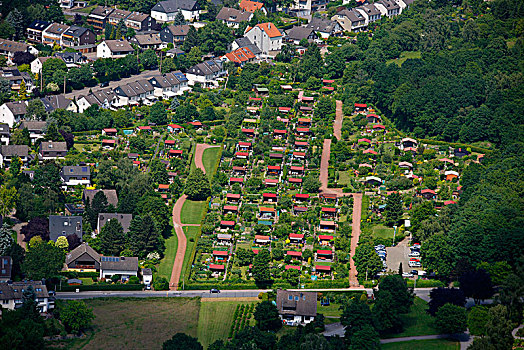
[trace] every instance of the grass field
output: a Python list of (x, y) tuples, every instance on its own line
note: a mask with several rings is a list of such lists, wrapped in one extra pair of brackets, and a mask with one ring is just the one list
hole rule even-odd
[(234, 313), (237, 305), (242, 304), (250, 304), (257, 301), (215, 301), (214, 299), (206, 298), (202, 298), (200, 311), (198, 321), (198, 339), (202, 344), (206, 348), (215, 341), (219, 339), (227, 339), (233, 319)]
[(204, 206), (206, 202), (204, 201), (196, 201), (186, 200), (182, 208), (181, 213), (181, 220), (182, 224), (200, 224), (202, 218), (203, 210), (205, 210)]
[(325, 316), (333, 316), (340, 317), (343, 311), (339, 309), (341, 305), (339, 304), (332, 303), (328, 306), (321, 306), (321, 305), (320, 301), (317, 301), (317, 313), (323, 314)]
[(186, 250), (184, 257), (183, 265), (182, 270), (182, 278), (185, 278), (184, 274), (186, 270), (187, 266), (190, 262), (192, 252), (196, 243), (197, 238), (200, 233), (200, 229), (199, 227), (189, 226), (185, 226), (187, 227), (183, 227), (183, 229), (187, 239)]
[(214, 174), (214, 167), (216, 163), (218, 157), (220, 153), (221, 148), (219, 147), (212, 147), (214, 148), (209, 148), (203, 151), (202, 161), (207, 174), (209, 178), (212, 178)]
[(373, 227), (373, 236), (376, 238), (380, 238), (393, 239), (394, 231), (394, 229), (382, 225), (378, 225)]
[(350, 176), (349, 171), (339, 171), (339, 178), (338, 183), (341, 187), (342, 185), (346, 186), (350, 184)]
[(165, 340), (170, 339), (176, 332), (183, 332), (192, 336), (197, 336), (197, 328), (200, 300), (196, 298), (191, 299), (187, 298), (99, 298), (85, 300), (86, 304), (93, 309), (95, 317), (93, 322), (94, 333), (86, 338), (74, 343), (73, 348), (78, 349), (159, 349)]
[(398, 65), (399, 67), (408, 59), (412, 59), (421, 58), (421, 52), (419, 51), (405, 51), (403, 52), (402, 52), (399, 59), (392, 59), (387, 61), (386, 63), (389, 64), (394, 63)]
[(384, 336), (384, 338), (395, 338), (413, 336), (427, 335), (440, 334), (436, 329), (435, 330), (433, 317), (429, 315), (426, 311), (427, 307), (427, 302), (417, 297), (416, 297), (409, 313), (400, 316), (404, 323), (404, 332), (388, 336)]
[(382, 344), (381, 347), (382, 350), (417, 350), (421, 349), (428, 350), (457, 350), (461, 348), (459, 342), (442, 339), (436, 339), (434, 340), (423, 340), (402, 342), (394, 343)]
[(73, 147), (77, 149), (79, 152), (83, 152), (86, 151), (85, 149), (86, 145), (91, 151), (98, 151), (100, 148), (100, 144), (98, 143), (75, 143)]
[(171, 275), (176, 254), (178, 241), (175, 232), (172, 236), (165, 240), (166, 249), (164, 253), (164, 257), (161, 261), (157, 269), (158, 276), (164, 277), (168, 280), (170, 280)]

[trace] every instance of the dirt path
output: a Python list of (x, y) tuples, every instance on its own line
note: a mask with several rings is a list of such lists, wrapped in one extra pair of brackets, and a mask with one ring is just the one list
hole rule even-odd
[(25, 222), (21, 222), (23, 223), (18, 223), (13, 226), (12, 228), (17, 234), (17, 243), (25, 250), (27, 250), (27, 245), (25, 241), (24, 240), (24, 236), (25, 235), (21, 234), (21, 229), (23, 225), (28, 224)]
[(321, 183), (320, 191), (323, 192), (327, 192), (328, 190), (328, 171), (330, 155), (331, 139), (326, 138), (324, 140), (322, 154), (321, 158), (320, 173), (319, 179)]
[(194, 159), (196, 167), (201, 168), (204, 172), (205, 174), (206, 170), (203, 163), (203, 154), (206, 149), (216, 147), (221, 147), (219, 146), (214, 146), (206, 144), (197, 144), (196, 147)]
[(357, 277), (357, 272), (355, 264), (353, 259), (359, 240), (362, 209), (362, 193), (353, 193), (354, 202), (353, 207), (352, 226), (352, 230), (350, 258), (350, 268), (349, 275), (350, 287), (354, 288), (357, 287), (364, 287), (360, 286)]
[(334, 135), (338, 141), (341, 139), (341, 131), (343, 119), (342, 102), (343, 101), (337, 100), (336, 103), (336, 119), (335, 119), (333, 127), (334, 131)]

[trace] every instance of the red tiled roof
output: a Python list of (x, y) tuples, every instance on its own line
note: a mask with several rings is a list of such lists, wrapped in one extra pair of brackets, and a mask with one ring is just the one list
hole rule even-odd
[(310, 129), (308, 128), (296, 128), (297, 133), (298, 132), (302, 132), (306, 133), (310, 131)]
[(244, 128), (243, 127), (242, 132), (247, 133), (254, 133), (255, 130), (253, 129)]
[(195, 126), (202, 126), (202, 123), (198, 121), (194, 121), (196, 122), (188, 122), (188, 124)]
[(250, 155), (249, 154), (248, 152), (236, 152), (235, 155), (238, 156), (242, 156), (246, 157)]
[(435, 195), (436, 195), (436, 192), (434, 190), (428, 189), (423, 189), (422, 191), (421, 189), (421, 194), (424, 194), (429, 193)]
[(235, 171), (244, 171), (246, 170), (245, 167), (238, 166), (234, 166), (231, 168)]
[(296, 234), (290, 233), (289, 236), (289, 238), (298, 239), (302, 239), (304, 238), (304, 234)]
[(105, 128), (103, 129), (106, 133), (110, 132), (108, 133), (116, 133), (117, 131), (117, 129), (115, 128)]
[(165, 144), (173, 145), (177, 142), (175, 140), (165, 140)]
[(287, 251), (287, 255), (291, 256), (300, 257), (302, 256), (302, 252), (292, 251)]
[(354, 106), (358, 108), (366, 108), (367, 106), (367, 104), (355, 103)]
[(153, 129), (149, 126), (139, 126), (138, 129), (141, 130), (151, 130)]
[(377, 125), (373, 125), (373, 129), (386, 129), (386, 128), (385, 126), (380, 124), (375, 124)]
[(106, 143), (107, 144), (115, 144), (116, 142), (116, 140), (114, 140), (104, 139), (103, 141), (102, 139), (102, 144)]
[(300, 141), (296, 141), (295, 144), (295, 146), (308, 146), (308, 142)]
[(321, 211), (323, 212), (336, 213), (337, 211), (337, 209), (336, 208), (328, 207), (322, 207)]
[(300, 178), (288, 178), (288, 181), (291, 183), (302, 183), (303, 180)]
[(365, 150), (362, 152), (365, 154), (370, 154), (377, 155), (378, 153), (376, 151), (369, 149)]
[(317, 250), (317, 254), (322, 255), (331, 255), (334, 253), (330, 250)]
[(263, 197), (274, 198), (278, 197), (277, 196), (277, 194), (273, 193), (263, 193)]
[[(314, 101), (314, 97), (307, 96), (303, 96), (302, 99), (302, 101)], [(310, 108), (312, 107), (307, 107)]]
[(265, 181), (264, 179), (265, 183), (278, 183), (278, 179), (265, 179)]
[(293, 152), (293, 156), (301, 157), (305, 157), (306, 153), (304, 152)]
[(358, 139), (358, 143), (364, 142), (371, 143), (372, 141), (366, 138), (360, 138), (362, 139)]
[(274, 132), (274, 134), (286, 134), (287, 132), (287, 130), (275, 129)]
[(252, 144), (251, 142), (239, 142), (238, 144), (241, 146), (246, 146), (250, 147)]
[(331, 235), (320, 235), (318, 236), (320, 240), (332, 240), (334, 237)]
[(184, 128), (177, 124), (170, 124), (167, 126), (169, 126), (174, 129), (182, 129)]
[(261, 101), (262, 99), (258, 97), (249, 97), (249, 100), (256, 101)]
[(242, 178), (231, 177), (229, 181), (232, 182), (242, 182), (243, 184), (244, 179)]
[(298, 118), (298, 122), (301, 123), (309, 123), (311, 122), (311, 118)]
[(458, 203), (452, 200), (447, 200), (449, 201), (445, 201), (444, 204), (445, 205), (457, 204)]
[[(255, 27), (259, 27), (261, 29), (271, 38), (281, 37), (283, 35), (282, 34), (274, 24), (270, 22), (266, 22), (268, 23), (260, 23), (255, 26)], [(246, 33), (253, 28), (248, 27), (247, 29), (246, 27)]]
[(287, 112), (291, 111), (291, 108), (289, 107), (279, 107), (279, 111), (283, 112)]
[(241, 195), (239, 194), (228, 193), (226, 196), (226, 198), (240, 199)]
[(260, 212), (275, 212), (275, 208), (264, 207), (260, 207)]
[(252, 249), (252, 250), (255, 255), (259, 253), (259, 249)]
[(213, 255), (220, 256), (227, 256), (229, 255), (227, 251), (218, 250), (214, 250), (213, 253)]
[(295, 171), (302, 171), (304, 170), (304, 166), (290, 166), (290, 170)]
[(330, 86), (323, 86), (322, 88), (326, 90), (333, 91), (334, 91), (334, 87)]
[(224, 265), (214, 264), (210, 264), (209, 267), (210, 270), (225, 270), (225, 266)]
[(242, 0), (239, 5), (242, 10), (250, 12), (256, 12), (254, 11), (259, 10), (265, 5), (261, 2), (259, 2), (247, 0)]
[(270, 237), (266, 235), (255, 235), (255, 240), (270, 240)]
[(234, 226), (235, 224), (235, 222), (233, 221), (225, 221), (223, 219), (220, 223), (220, 225), (227, 226)]
[(238, 210), (238, 206), (226, 205), (222, 208), (225, 210), (236, 211)]
[(280, 170), (280, 166), (268, 166), (268, 170)]
[(320, 265), (316, 265), (315, 268), (315, 270), (320, 271), (330, 271), (331, 269), (331, 267), (329, 266)]
[(380, 118), (378, 115), (370, 113), (369, 115), (368, 113), (366, 117)]
[(329, 84), (334, 83), (335, 80), (329, 79), (323, 79), (322, 81), (323, 83), (327, 83)]
[(182, 154), (183, 152), (183, 150), (171, 150), (173, 149), (169, 150), (169, 153), (172, 154)]
[(310, 194), (309, 196), (309, 194), (305, 194), (297, 193), (296, 195), (295, 193), (295, 198), (305, 199), (309, 199)]
[(158, 187), (158, 189), (169, 189), (169, 186), (171, 185), (167, 184), (159, 184)]
[(285, 268), (285, 270), (293, 269), (301, 271), (299, 270), (301, 270), (300, 266), (292, 265), (286, 265)]

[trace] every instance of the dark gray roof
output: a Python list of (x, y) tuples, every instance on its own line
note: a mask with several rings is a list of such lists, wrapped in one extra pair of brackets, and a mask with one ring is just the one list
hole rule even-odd
[(131, 85), (132, 84), (127, 84), (125, 85), (121, 85), (116, 88), (115, 91), (118, 95), (129, 97), (133, 97), (139, 95), (140, 93), (141, 92), (137, 92)]
[(61, 173), (65, 175), (76, 176), (90, 176), (90, 167), (86, 165), (82, 166), (63, 166), (61, 170)]
[(315, 292), (287, 291), (279, 289), (277, 292), (277, 297), (276, 301), (279, 314), (287, 314), (305, 316), (317, 316), (317, 293)]
[(69, 28), (69, 26), (67, 25), (62, 24), (58, 23), (53, 23), (44, 31), (47, 33), (51, 33), (57, 35), (61, 35), (66, 32)]
[(288, 38), (294, 40), (299, 40), (306, 39), (310, 36), (314, 29), (305, 27), (297, 26), (295, 26), (289, 30), (287, 34)]
[(166, 27), (169, 32), (174, 36), (186, 36), (190, 28), (190, 26), (188, 25), (171, 25)]
[(64, 109), (68, 108), (72, 101), (68, 99), (63, 95), (50, 95), (43, 98), (41, 99), (45, 106), (46, 103), (42, 100), (46, 99), (49, 104), (53, 109), (53, 110), (60, 109)]
[(151, 11), (154, 11), (166, 13), (172, 13), (176, 12), (180, 10), (187, 10), (191, 11), (198, 10), (198, 3), (193, 0), (171, 0), (167, 1), (161, 1), (154, 6)]
[(358, 9), (359, 9), (363, 11), (369, 15), (379, 15), (382, 13), (372, 4), (365, 4), (355, 8)]
[(130, 224), (133, 218), (132, 214), (110, 213), (100, 213), (98, 216), (98, 226), (99, 226), (101, 230), (107, 222), (111, 219), (116, 219), (122, 226), (125, 234), (129, 231)]
[(46, 122), (44, 121), (37, 121), (27, 120), (23, 120), (20, 125), (19, 128), (19, 129), (23, 129), (27, 128), (30, 131), (41, 131), (45, 128), (46, 124)]
[(145, 20), (149, 17), (149, 15), (142, 13), (138, 12), (134, 12), (130, 14), (126, 19), (127, 20), (139, 22), (143, 22)]
[(4, 50), (10, 52), (16, 52), (21, 51), (26, 52), (28, 49), (30, 45), (23, 43), (5, 39), (0, 39), (0, 50)]
[(346, 17), (352, 22), (357, 22), (365, 20), (364, 16), (359, 12), (353, 9), (349, 10), (348, 9), (344, 9), (338, 13), (338, 15), (342, 15)]
[(116, 190), (112, 189), (84, 189), (83, 196), (83, 198), (82, 196), (84, 203), (88, 198), (90, 203), (92, 203), (95, 195), (98, 191), (102, 191), (106, 196), (108, 203), (112, 205), (116, 208), (118, 205), (118, 198)]
[(111, 52), (134, 52), (134, 50), (130, 43), (126, 40), (105, 40), (106, 45), (107, 45)]
[(311, 28), (316, 31), (325, 32), (332, 32), (336, 24), (336, 22), (329, 20), (314, 17), (311, 21), (306, 27)]
[(64, 34), (73, 36), (74, 37), (81, 37), (84, 33), (88, 31), (88, 29), (86, 28), (74, 25), (70, 27), (66, 30)]
[(395, 1), (389, 0), (380, 0), (376, 3), (382, 4), (387, 10), (400, 9), (400, 7)]
[(29, 154), (29, 147), (26, 145), (2, 145), (0, 149), (0, 153), (4, 156), (12, 156), (27, 157)]
[(9, 125), (4, 123), (0, 123), (0, 135), (10, 135), (10, 130)]
[(49, 215), (49, 232), (50, 240), (56, 241), (58, 237), (63, 236), (67, 236), (75, 234), (82, 240), (82, 217), (78, 216), (71, 216)]
[(86, 253), (96, 261), (100, 261), (100, 255), (91, 247), (86, 243), (84, 242), (70, 252), (66, 257), (66, 263), (67, 265), (74, 261), (79, 257), (85, 253)]
[(0, 256), (0, 279), (5, 280), (10, 280), (11, 278), (12, 262), (12, 258), (9, 256)]
[(29, 29), (41, 31), (42, 31), (50, 25), (50, 22), (39, 20), (35, 20), (26, 28)]
[(6, 105), (11, 112), (15, 115), (25, 115), (26, 113), (26, 109), (27, 105), (23, 101), (20, 101), (16, 102), (7, 102)]
[(63, 151), (67, 152), (67, 146), (66, 142), (59, 142), (49, 141), (45, 141), (41, 143), (41, 150), (49, 150), (57, 152), (61, 152)]
[(135, 40), (138, 45), (160, 45), (162, 42), (160, 38), (159, 34), (153, 34), (149, 33), (151, 34), (139, 34), (135, 35), (133, 39)]
[(238, 48), (242, 48), (244, 47), (249, 49), (253, 54), (258, 55), (262, 53), (263, 52), (246, 37), (242, 37), (237, 39), (236, 38), (235, 43), (240, 47)]
[(152, 269), (150, 268), (142, 268), (142, 270), (141, 271), (143, 276), (148, 276), (152, 275)]
[(238, 23), (248, 21), (252, 13), (247, 11), (239, 10), (233, 8), (223, 7), (217, 15), (216, 19), (231, 22)]
[(114, 9), (110, 7), (100, 6), (98, 6), (91, 11), (90, 15), (94, 15), (99, 16), (106, 17), (114, 11)]
[(48, 298), (49, 296), (46, 285), (40, 282), (36, 281), (25, 281), (21, 282), (5, 283), (0, 283), (0, 300), (11, 300), (15, 299), (20, 300), (22, 299), (23, 293), (29, 286), (32, 286), (35, 292), (37, 298)]
[(62, 59), (67, 63), (75, 63), (75, 64), (79, 62), (87, 62), (87, 57), (82, 54), (83, 53), (75, 52), (56, 52), (55, 51), (54, 56)]
[(138, 272), (138, 257), (121, 257), (101, 256), (100, 258), (101, 270), (114, 270), (123, 271)]
[(112, 11), (108, 17), (108, 18), (115, 19), (124, 19), (128, 17), (131, 13), (131, 11), (124, 10), (120, 9), (115, 9), (113, 12)]

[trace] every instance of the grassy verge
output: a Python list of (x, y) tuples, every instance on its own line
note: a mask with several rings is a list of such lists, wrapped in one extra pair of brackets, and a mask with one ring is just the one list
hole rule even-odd
[(215, 172), (215, 166), (217, 163), (217, 159), (219, 156), (221, 152), (221, 147), (212, 147), (214, 148), (209, 148), (203, 151), (202, 161), (206, 172), (209, 178), (212, 178)]
[(421, 52), (419, 51), (405, 51), (403, 52), (402, 52), (399, 59), (392, 59), (387, 61), (386, 64), (390, 65), (388, 64), (394, 63), (396, 64), (400, 67), (407, 59), (414, 59), (421, 58)]
[(254, 301), (243, 302), (239, 301), (218, 301), (208, 298), (203, 298), (198, 319), (198, 339), (205, 348), (206, 348), (215, 341), (219, 339), (227, 339), (233, 320), (235, 310), (238, 304), (252, 304)]
[(165, 240), (165, 244), (166, 248), (164, 254), (164, 258), (160, 262), (159, 267), (158, 265), (157, 272), (158, 276), (165, 277), (168, 281), (170, 280), (174, 262), (177, 250), (178, 243), (177, 238), (174, 231), (172, 236)]
[(181, 212), (181, 220), (182, 224), (200, 224), (201, 220), (203, 216), (203, 211), (207, 209), (203, 206), (206, 204), (206, 201), (196, 201), (186, 200), (183, 205)]
[(436, 339), (434, 340), (423, 340), (402, 342), (394, 343), (382, 344), (381, 347), (382, 350), (417, 350), (421, 349), (428, 350), (456, 350), (460, 349), (460, 344), (457, 342), (444, 339)]
[(183, 263), (181, 280), (189, 275), (189, 270), (193, 257), (193, 252), (196, 247), (197, 239), (200, 234), (200, 227), (195, 227), (187, 226), (183, 228), (183, 229), (187, 239), (186, 250)]
[(378, 225), (373, 227), (373, 237), (376, 238), (392, 239), (394, 234), (394, 229), (382, 225)]
[(323, 314), (325, 316), (333, 316), (340, 317), (343, 311), (339, 309), (341, 305), (339, 304), (332, 303), (328, 306), (321, 306), (321, 305), (320, 301), (317, 301), (317, 313)]
[(404, 323), (404, 331), (401, 333), (389, 335), (384, 336), (384, 338), (394, 338), (414, 336), (438, 334), (440, 333), (435, 329), (433, 317), (429, 315), (426, 311), (427, 307), (427, 302), (417, 297), (416, 297), (412, 306), (409, 313), (400, 316)]
[(85, 300), (86, 304), (93, 309), (95, 317), (93, 324), (94, 333), (89, 337), (88, 341), (78, 345), (85, 349), (108, 349), (112, 348), (139, 349), (156, 349), (161, 348), (163, 342), (171, 338), (176, 332), (182, 332), (195, 337), (197, 333), (197, 323), (200, 305), (200, 300), (195, 298), (98, 298)]

